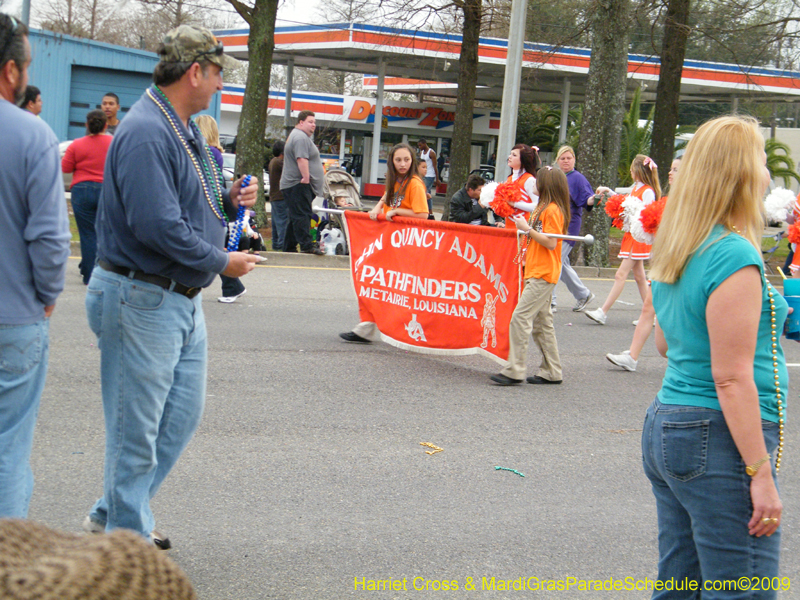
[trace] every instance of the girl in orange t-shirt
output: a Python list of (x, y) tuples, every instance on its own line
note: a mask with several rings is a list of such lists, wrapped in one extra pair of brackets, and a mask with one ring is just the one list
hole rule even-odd
[(387, 220), (391, 221), (393, 216), (427, 219), (428, 213), (427, 194), (424, 183), (418, 173), (418, 164), (416, 155), (408, 144), (401, 143), (396, 145), (391, 149), (387, 158), (386, 190), (383, 196), (369, 214), (374, 221), (382, 211)]
[[(624, 236), (618, 258), (623, 259), (615, 275), (614, 284), (601, 308), (583, 313), (598, 324), (605, 325), (607, 314), (618, 298), (624, 288), (628, 274), (632, 271), (643, 302), (647, 295), (647, 281), (643, 261), (649, 259), (651, 246), (634, 240), (630, 233), (626, 232)], [(651, 158), (643, 155), (637, 155), (632, 162), (630, 170), (634, 185), (631, 195), (637, 197), (643, 201), (646, 206), (661, 196), (657, 166)], [(601, 186), (596, 190), (597, 194), (614, 194), (609, 188)]]
[[(423, 180), (419, 177), (417, 157), (409, 145), (401, 143), (396, 145), (390, 150), (387, 160), (386, 191), (374, 208), (368, 214), (375, 221), (382, 212), (387, 221), (392, 221), (392, 217), (397, 216), (424, 219), (428, 218), (427, 192)], [(371, 343), (377, 332), (376, 323), (369, 321), (365, 321), (357, 324), (352, 331), (340, 333), (340, 337), (347, 342), (362, 343)]]
[(514, 182), (519, 188), (522, 194), (522, 200), (513, 204), (517, 210), (512, 217), (507, 217), (505, 221), (505, 228), (516, 229), (514, 217), (522, 216), (535, 210), (538, 200), (536, 188), (536, 173), (541, 164), (538, 154), (538, 147), (521, 144), (516, 144), (511, 151), (507, 163), (512, 171), (507, 179), (508, 183)]
[(566, 234), (570, 216), (570, 196), (566, 175), (559, 169), (546, 167), (539, 170), (536, 181), (539, 193), (539, 204), (528, 219), (521, 216), (515, 218), (515, 227), (527, 235), (528, 243), (524, 271), (524, 288), (510, 321), (509, 334), (510, 346), (508, 364), (499, 374), (490, 376), (492, 380), (501, 385), (521, 384), (526, 372), (526, 359), (529, 340), (531, 334), (542, 355), (542, 361), (536, 375), (527, 378), (528, 382), (534, 384), (561, 384), (562, 372), (550, 304), (553, 290), (559, 280), (561, 268), (561, 240), (543, 234)]

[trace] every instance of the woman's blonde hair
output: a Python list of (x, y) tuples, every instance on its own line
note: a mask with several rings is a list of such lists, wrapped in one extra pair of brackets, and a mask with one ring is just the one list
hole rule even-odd
[(542, 211), (549, 203), (553, 203), (561, 210), (563, 217), (563, 221), (562, 234), (567, 234), (570, 218), (570, 200), (569, 189), (566, 175), (559, 169), (548, 166), (540, 169), (536, 176), (536, 182), (539, 193), (539, 202)]
[(651, 187), (655, 193), (656, 199), (661, 198), (661, 191), (657, 168), (652, 160), (647, 156), (639, 154), (633, 160), (631, 166), (631, 171), (635, 180)]
[(217, 124), (214, 118), (209, 115), (199, 115), (194, 119), (197, 125), (205, 139), (208, 145), (216, 148), (221, 151), (223, 151), (220, 141)]
[(575, 152), (573, 148), (571, 146), (567, 145), (562, 145), (558, 150), (556, 154), (555, 160), (557, 161), (561, 156), (567, 152), (571, 153), (575, 158)]
[(745, 227), (741, 234), (759, 250), (764, 223), (762, 199), (765, 187), (764, 141), (756, 120), (749, 117), (725, 116), (707, 122), (700, 127), (692, 138), (682, 159), (680, 176), (676, 177), (655, 239), (650, 273), (653, 280), (673, 284), (682, 274), (686, 264), (692, 255), (709, 236), (713, 227), (719, 223), (731, 231), (736, 221)]

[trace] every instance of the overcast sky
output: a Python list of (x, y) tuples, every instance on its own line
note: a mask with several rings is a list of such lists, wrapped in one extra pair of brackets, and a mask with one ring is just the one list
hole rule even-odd
[[(288, 26), (313, 22), (320, 0), (283, 0), (279, 6), (277, 26)], [(17, 16), (21, 15), (22, 0), (0, 0), (0, 12), (6, 13)], [(45, 0), (31, 0), (32, 6), (32, 11), (35, 17), (37, 5), (41, 4)]]

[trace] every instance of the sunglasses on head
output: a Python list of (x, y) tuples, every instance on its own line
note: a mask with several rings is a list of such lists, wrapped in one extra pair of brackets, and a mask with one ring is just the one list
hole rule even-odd
[(218, 57), (222, 56), (224, 49), (222, 42), (218, 42), (216, 46), (209, 50), (201, 52), (196, 55), (192, 58), (190, 62), (196, 62), (200, 58), (204, 56), (214, 56)]
[(2, 51), (0, 51), (0, 60), (2, 60), (6, 52), (10, 46), (13, 40), (19, 25), (18, 21), (12, 16), (8, 15), (8, 17), (11, 21), (12, 27), (8, 38), (2, 48)]

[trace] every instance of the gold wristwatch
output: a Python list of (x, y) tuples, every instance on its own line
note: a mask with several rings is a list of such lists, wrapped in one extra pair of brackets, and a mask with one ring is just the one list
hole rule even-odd
[(754, 477), (757, 473), (760, 467), (771, 458), (768, 453), (766, 456), (755, 463), (746, 467), (746, 474), (751, 477)]

